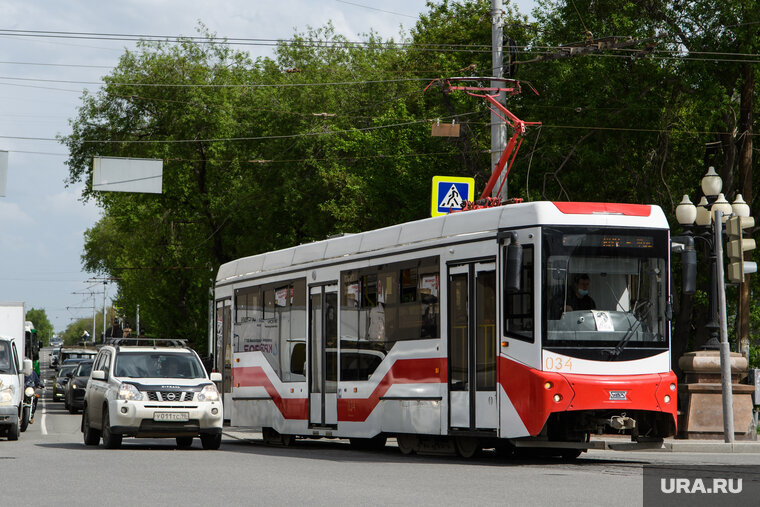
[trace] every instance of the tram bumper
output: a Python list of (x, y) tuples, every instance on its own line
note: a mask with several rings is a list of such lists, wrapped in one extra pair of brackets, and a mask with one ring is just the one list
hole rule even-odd
[(677, 403), (676, 396), (677, 388), (675, 374), (670, 372), (636, 375), (582, 375), (562, 374), (569, 384), (575, 395), (564, 411), (553, 411), (553, 418), (548, 418), (547, 424), (554, 424), (557, 428), (548, 428), (549, 433), (562, 435), (569, 433), (592, 433), (603, 434), (607, 433), (628, 434), (635, 440), (660, 439), (675, 434), (677, 427)]
[(663, 438), (675, 434), (677, 427), (676, 378), (674, 372), (630, 375), (595, 375), (552, 372), (533, 369), (502, 357), (500, 373), (501, 384), (529, 434), (534, 437), (541, 435), (552, 440), (577, 441), (592, 433), (619, 433), (630, 434), (636, 440)]

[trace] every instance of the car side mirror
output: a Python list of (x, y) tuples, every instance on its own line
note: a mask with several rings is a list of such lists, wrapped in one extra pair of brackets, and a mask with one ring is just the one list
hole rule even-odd
[(94, 380), (101, 380), (99, 381), (105, 380), (106, 376), (105, 371), (101, 370), (93, 370), (91, 374), (91, 378)]
[(222, 374), (218, 372), (212, 372), (210, 375), (210, 380), (213, 382), (221, 382), (222, 380)]
[(73, 373), (71, 372), (67, 373), (66, 372), (66, 376), (67, 378), (71, 378), (73, 377)]
[(24, 359), (23, 362), (22, 373), (26, 376), (28, 376), (32, 374), (33, 370), (33, 364), (31, 360), (29, 359)]

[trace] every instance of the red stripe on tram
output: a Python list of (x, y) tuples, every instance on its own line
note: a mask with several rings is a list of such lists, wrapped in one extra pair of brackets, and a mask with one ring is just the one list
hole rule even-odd
[[(342, 398), (337, 400), (338, 421), (362, 422), (366, 420), (385, 394), (393, 384), (428, 383), (447, 383), (447, 358), (426, 358), (424, 359), (400, 359), (395, 362), (368, 398)], [(304, 420), (308, 418), (308, 398), (283, 398), (279, 393), (262, 368), (258, 366), (251, 367), (237, 367), (232, 369), (234, 387), (264, 387), (267, 392), (285, 419), (297, 419)]]
[(338, 406), (338, 421), (361, 422), (366, 420), (385, 394), (393, 384), (434, 383), (447, 383), (447, 358), (425, 358), (423, 359), (400, 359), (394, 362), (389, 371), (383, 378), (373, 392), (368, 398), (341, 398), (337, 400)]
[(232, 369), (233, 385), (236, 387), (264, 387), (274, 403), (285, 419), (307, 420), (308, 416), (308, 398), (283, 398), (272, 383), (262, 368), (258, 366), (252, 367), (237, 367)]
[(618, 214), (628, 216), (632, 216), (647, 217), (651, 215), (651, 206), (639, 204), (613, 203), (577, 202), (552, 202), (562, 214)]

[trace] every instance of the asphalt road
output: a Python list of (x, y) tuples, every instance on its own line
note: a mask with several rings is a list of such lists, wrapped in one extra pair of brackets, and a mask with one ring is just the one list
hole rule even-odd
[(676, 466), (689, 464), (760, 465), (760, 454), (630, 453), (611, 451), (592, 451), (569, 463), (554, 459), (503, 460), (490, 452), (469, 461), (455, 457), (403, 456), (391, 441), (383, 451), (359, 451), (351, 449), (345, 440), (299, 441), (291, 448), (279, 448), (226, 436), (219, 451), (203, 451), (197, 438), (191, 450), (177, 451), (173, 440), (125, 440), (122, 450), (84, 447), (79, 429), (81, 416), (68, 414), (61, 402), (50, 402), (51, 388), (47, 388), (34, 422), (16, 443), (0, 439), (0, 504), (5, 505), (175, 505), (457, 505), (642, 505), (642, 465), (649, 463)]

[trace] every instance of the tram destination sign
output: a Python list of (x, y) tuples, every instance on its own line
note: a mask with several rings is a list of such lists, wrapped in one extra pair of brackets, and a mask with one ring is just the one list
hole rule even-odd
[(617, 248), (638, 248), (649, 249), (654, 248), (654, 238), (651, 236), (640, 236), (612, 234), (564, 234), (562, 241), (563, 246), (586, 247)]
[(433, 217), (447, 214), (453, 211), (460, 211), (465, 200), (474, 201), (474, 178), (466, 177), (438, 176), (434, 176), (432, 182), (431, 216)]

